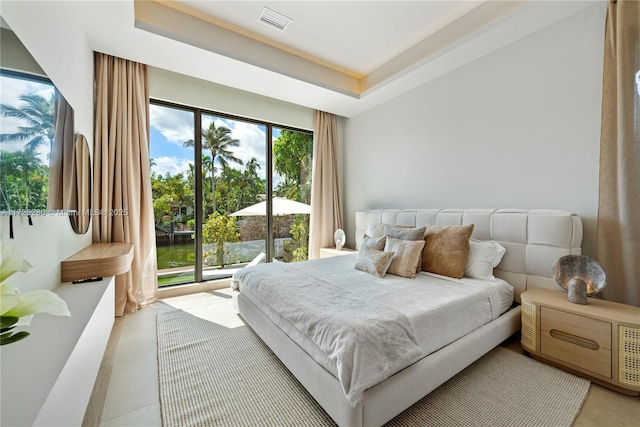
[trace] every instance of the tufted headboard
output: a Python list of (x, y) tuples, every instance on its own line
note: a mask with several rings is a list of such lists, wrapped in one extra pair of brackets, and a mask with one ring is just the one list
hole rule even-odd
[(552, 278), (552, 266), (555, 260), (562, 256), (572, 254), (580, 254), (583, 233), (581, 220), (578, 216), (562, 210), (479, 209), (376, 209), (356, 211), (356, 248), (358, 250), (366, 229), (380, 223), (420, 226), (428, 224), (443, 225), (460, 225), (475, 224), (472, 238), (480, 240), (495, 240), (507, 249), (501, 262), (494, 271), (494, 275), (507, 281), (514, 287), (516, 301), (520, 302), (520, 294), (530, 288), (540, 288), (561, 289)]

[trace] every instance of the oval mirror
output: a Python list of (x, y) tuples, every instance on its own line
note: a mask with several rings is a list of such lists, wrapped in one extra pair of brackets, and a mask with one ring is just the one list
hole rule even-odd
[(78, 134), (75, 139), (74, 150), (75, 174), (77, 193), (77, 211), (76, 215), (70, 215), (70, 219), (73, 230), (78, 234), (83, 234), (87, 232), (89, 227), (91, 216), (90, 217), (91, 197), (91, 167), (89, 149), (87, 141), (83, 134)]

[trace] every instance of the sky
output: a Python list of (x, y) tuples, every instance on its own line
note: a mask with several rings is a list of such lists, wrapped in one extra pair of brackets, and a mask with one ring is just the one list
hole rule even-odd
[[(54, 91), (53, 85), (9, 77), (3, 74), (0, 78), (0, 103), (6, 105), (17, 107), (25, 104), (18, 98), (24, 94), (38, 94), (48, 99)], [(0, 133), (15, 133), (19, 126), (25, 126), (25, 123), (13, 118), (0, 116)], [(4, 142), (0, 144), (0, 149), (11, 152), (22, 150), (26, 141), (20, 142)], [(44, 164), (48, 165), (49, 159), (50, 145), (45, 144), (40, 146), (38, 156)]]
[[(168, 173), (172, 175), (187, 171), (190, 163), (194, 163), (194, 147), (184, 147), (183, 142), (194, 139), (194, 112), (186, 111), (152, 104), (150, 108), (150, 156), (155, 164), (151, 170), (160, 176)], [(259, 175), (263, 180), (266, 176), (266, 156), (265, 139), (266, 126), (246, 122), (211, 116), (203, 115), (202, 120), (202, 128), (208, 128), (213, 120), (216, 127), (224, 126), (231, 129), (231, 137), (240, 140), (239, 146), (232, 149), (234, 155), (242, 160), (244, 164), (255, 157), (261, 167), (257, 170)], [(244, 166), (231, 163), (232, 167), (244, 170)], [(278, 184), (281, 179), (277, 176), (274, 180), (274, 185)], [(273, 138), (277, 138), (279, 131), (275, 131)], [(203, 154), (210, 155), (209, 151)]]
[[(155, 164), (151, 170), (159, 175), (174, 174), (189, 171), (189, 164), (194, 164), (194, 147), (183, 147), (184, 142), (194, 138), (194, 112), (150, 104), (150, 156)], [(203, 116), (202, 125), (206, 128), (214, 120), (216, 127), (223, 126), (231, 129), (231, 137), (240, 140), (240, 145), (232, 150), (234, 155), (246, 163), (255, 157), (261, 167), (257, 170), (260, 177), (266, 180), (266, 157), (265, 138), (266, 126), (235, 120), (211, 116)], [(2, 104), (17, 106), (21, 104), (19, 97), (23, 94), (37, 93), (46, 97), (50, 96), (54, 86), (31, 81), (2, 76), (0, 80), (0, 99)], [(21, 124), (17, 119), (0, 117), (0, 133), (14, 133)], [(19, 143), (2, 143), (1, 150), (16, 151), (24, 148), (24, 142)], [(43, 163), (48, 164), (49, 146), (42, 146), (38, 153)], [(274, 179), (274, 186), (281, 182), (282, 178), (277, 175)], [(273, 141), (279, 134), (279, 130), (274, 129)], [(244, 166), (232, 164), (233, 167), (244, 170)]]

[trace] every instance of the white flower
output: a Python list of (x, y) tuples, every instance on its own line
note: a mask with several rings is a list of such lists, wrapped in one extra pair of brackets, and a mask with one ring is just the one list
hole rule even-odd
[[(10, 285), (5, 284), (1, 284), (2, 292), (2, 299), (0, 315), (7, 317), (16, 317), (21, 319), (15, 326), (30, 325), (30, 321), (34, 314), (43, 313), (60, 316), (71, 316), (65, 301), (53, 292), (46, 290), (36, 290), (28, 292), (21, 296), (18, 290)], [(5, 303), (5, 294), (9, 297)]]
[(4, 313), (8, 311), (19, 303), (20, 299), (18, 290), (11, 286), (6, 284), (0, 283), (0, 315), (4, 315)]
[(0, 255), (0, 317), (2, 326), (0, 332), (0, 346), (18, 341), (29, 335), (26, 331), (14, 333), (13, 329), (17, 326), (29, 326), (33, 315), (40, 313), (45, 313), (60, 316), (71, 316), (66, 303), (56, 294), (48, 290), (36, 290), (28, 292), (21, 296), (18, 290), (13, 286), (2, 282), (16, 272), (28, 272), (34, 267), (22, 258), (14, 247), (2, 244)]
[(26, 273), (34, 267), (30, 263), (23, 259), (17, 250), (12, 246), (2, 244), (0, 251), (0, 282), (2, 282), (18, 271)]

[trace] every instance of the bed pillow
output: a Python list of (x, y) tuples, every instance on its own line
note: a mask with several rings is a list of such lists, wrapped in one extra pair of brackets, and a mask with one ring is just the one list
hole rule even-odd
[(382, 237), (386, 233), (384, 231), (385, 227), (400, 228), (414, 228), (414, 226), (408, 225), (403, 225), (383, 223), (378, 223), (368, 228), (365, 232), (365, 236), (377, 238), (378, 237)]
[(462, 226), (440, 226), (428, 224), (426, 228), (425, 237), (425, 246), (423, 251), (422, 264), (422, 270), (438, 274), (455, 278), (460, 278), (464, 276), (466, 262), (469, 250), (469, 242), (474, 226), (473, 224)]
[(387, 237), (384, 252), (394, 252), (395, 254), (387, 273), (409, 278), (415, 278), (417, 268), (422, 258), (422, 251), (425, 244), (425, 240), (417, 240), (413, 241), (396, 239), (397, 238)]
[(426, 228), (424, 227), (417, 228), (413, 227), (395, 226), (385, 225), (383, 230), (383, 234), (389, 237), (404, 240), (423, 240), (425, 235)]
[(493, 269), (499, 264), (506, 250), (502, 245), (494, 241), (482, 241), (471, 239), (469, 245), (469, 251), (464, 274), (465, 276), (477, 279), (486, 280), (495, 280), (493, 273)]
[(378, 238), (383, 236), (383, 231), (385, 224), (381, 223), (372, 226), (368, 228), (365, 232), (365, 237)]
[[(393, 225), (385, 225), (383, 230), (384, 234), (389, 237), (404, 240), (409, 240), (413, 241), (420, 240), (424, 240), (425, 227), (416, 228), (411, 226)], [(417, 264), (416, 273), (422, 270), (421, 263), (422, 265), (422, 257)]]
[(378, 277), (384, 277), (386, 274), (393, 260), (394, 254), (393, 252), (387, 252), (379, 251), (370, 247), (363, 247), (358, 253), (355, 265), (356, 269), (372, 274)]
[(362, 241), (361, 244), (361, 248), (366, 247), (364, 246), (368, 247), (381, 251), (383, 251), (385, 247), (387, 237), (385, 236), (375, 238), (371, 237), (367, 237), (365, 236)]

